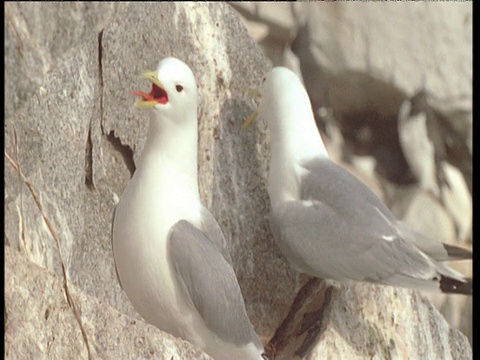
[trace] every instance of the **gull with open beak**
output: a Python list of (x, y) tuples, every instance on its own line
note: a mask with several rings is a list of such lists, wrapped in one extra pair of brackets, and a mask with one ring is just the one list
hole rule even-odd
[(170, 57), (160, 61), (157, 70), (143, 73), (143, 77), (152, 83), (151, 93), (133, 92), (142, 98), (135, 103), (137, 107), (148, 109), (150, 117), (149, 131), (142, 155), (135, 172), (116, 207), (112, 229), (114, 258), (119, 279), (122, 286), (135, 308), (146, 321), (171, 334), (189, 341), (198, 346), (215, 359), (262, 359), (263, 347), (248, 318), (242, 296), (221, 229), (211, 213), (201, 204), (197, 179), (197, 85), (191, 70), (183, 61)]

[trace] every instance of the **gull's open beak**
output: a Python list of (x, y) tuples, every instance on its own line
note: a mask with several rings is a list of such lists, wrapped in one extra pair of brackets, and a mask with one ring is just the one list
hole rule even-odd
[(152, 84), (152, 89), (150, 93), (146, 93), (139, 91), (132, 91), (132, 94), (136, 95), (141, 97), (143, 99), (136, 101), (135, 106), (141, 108), (148, 108), (153, 107), (159, 104), (164, 104), (168, 103), (168, 95), (162, 83), (158, 78), (158, 73), (155, 71), (146, 71), (140, 75), (141, 77), (151, 82)]

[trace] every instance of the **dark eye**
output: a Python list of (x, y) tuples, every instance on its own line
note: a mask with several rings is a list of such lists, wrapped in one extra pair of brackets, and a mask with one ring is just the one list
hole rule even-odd
[(183, 90), (183, 86), (179, 85), (176, 85), (176, 88), (177, 92), (182, 92)]

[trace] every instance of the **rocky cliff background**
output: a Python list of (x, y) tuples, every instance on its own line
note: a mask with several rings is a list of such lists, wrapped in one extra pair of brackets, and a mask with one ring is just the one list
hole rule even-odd
[[(6, 357), (10, 359), (37, 358), (208, 358), (200, 350), (145, 323), (134, 310), (116, 280), (109, 233), (113, 209), (135, 168), (135, 163), (141, 153), (148, 123), (143, 113), (134, 109), (131, 91), (145, 86), (137, 74), (153, 67), (165, 56), (178, 56), (193, 68), (199, 89), (199, 180), (202, 199), (218, 220), (230, 243), (235, 268), (251, 320), (265, 345), (288, 312), (297, 293), (306, 280), (291, 269), (275, 247), (268, 224), (269, 204), (265, 186), (268, 154), (268, 132), (261, 120), (245, 131), (240, 125), (257, 107), (250, 91), (260, 87), (263, 76), (273, 64), (289, 66), (305, 79), (319, 125), (333, 157), (369, 184), (396, 214), (426, 234), (454, 244), (471, 248), (472, 3), (330, 4), (308, 3), (286, 4), (116, 3), (6, 3), (5, 10), (5, 307), (4, 312)], [(471, 297), (435, 296), (408, 290), (352, 283), (336, 288), (324, 317), (323, 332), (306, 358), (434, 358), (471, 359)], [(463, 142), (462, 162), (445, 159), (449, 174), (448, 200), (443, 202), (421, 187), (408, 168), (398, 141), (397, 117), (400, 104), (423, 86), (427, 88), (432, 109), (449, 122), (453, 140)], [(304, 336), (293, 337), (277, 357), (290, 359)], [(457, 264), (464, 273), (471, 274), (471, 262)], [(308, 311), (319, 309), (321, 300), (308, 304)]]

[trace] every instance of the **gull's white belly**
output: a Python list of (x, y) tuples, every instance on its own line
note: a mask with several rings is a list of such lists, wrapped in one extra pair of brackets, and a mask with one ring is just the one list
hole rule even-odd
[(168, 186), (157, 178), (147, 186), (143, 183), (139, 185), (132, 179), (116, 209), (113, 232), (113, 245), (115, 261), (122, 286), (135, 308), (145, 320), (162, 330), (189, 341), (202, 348), (213, 357), (220, 360), (261, 359), (261, 352), (251, 343), (240, 347), (223, 341), (207, 327), (202, 317), (195, 307), (187, 304), (182, 290), (179, 286), (170, 259), (167, 244), (167, 237), (172, 226), (183, 218), (201, 229), (201, 212), (202, 206), (197, 196), (186, 193), (185, 186), (169, 183)]
[[(116, 210), (113, 232), (114, 239), (113, 245), (116, 266), (122, 285), (130, 300), (136, 309), (146, 320), (159, 328), (176, 336), (186, 337), (184, 328), (189, 329), (192, 318), (199, 314), (192, 314), (192, 309), (187, 306), (178, 288), (172, 272), (167, 246), (167, 237), (171, 227), (181, 219), (186, 219), (198, 226), (200, 215), (193, 203), (188, 206), (180, 202), (174, 201), (175, 197), (171, 188), (168, 193), (163, 189), (159, 189), (156, 196), (152, 196), (152, 191), (146, 193), (142, 187), (128, 186)], [(194, 204), (196, 199), (191, 199)]]

